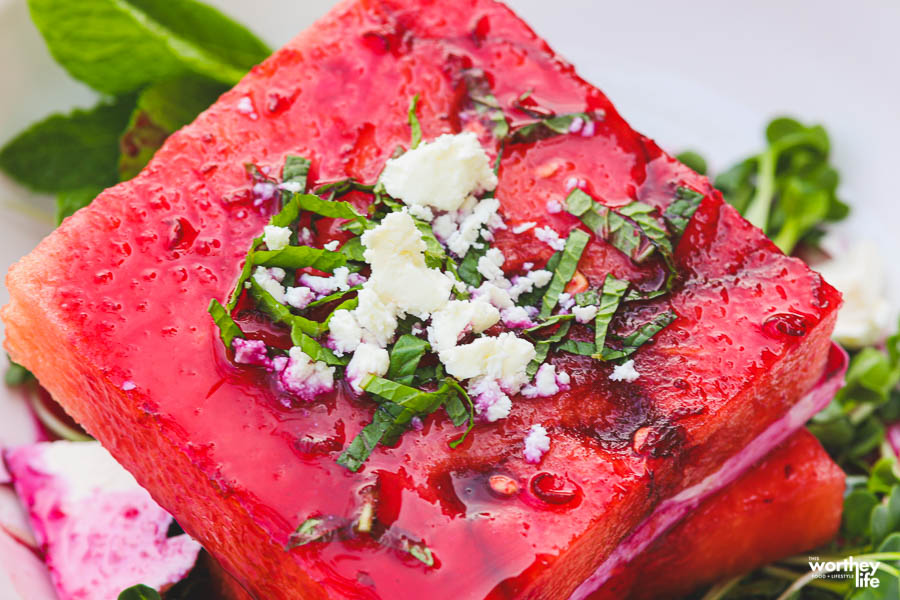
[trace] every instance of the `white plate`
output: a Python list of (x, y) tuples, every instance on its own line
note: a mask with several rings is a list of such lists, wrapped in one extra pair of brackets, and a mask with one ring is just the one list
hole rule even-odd
[[(842, 227), (853, 235), (875, 240), (887, 258), (891, 299), (900, 300), (900, 268), (891, 260), (900, 254), (900, 200), (896, 187), (894, 143), (900, 136), (900, 79), (895, 62), (900, 55), (900, 39), (892, 31), (900, 21), (900, 3), (866, 0), (850, 4), (836, 0), (813, 3), (760, 0), (750, 3), (721, 2), (717, 0), (620, 2), (581, 0), (510, 0), (510, 4), (561, 54), (577, 65), (582, 76), (603, 88), (630, 122), (673, 152), (689, 147), (702, 151), (714, 166), (722, 166), (761, 147), (763, 126), (770, 115), (789, 114), (824, 123), (833, 136), (834, 160), (843, 175), (842, 195), (855, 208), (852, 218)], [(0, 82), (0, 144), (36, 119), (55, 111), (93, 104), (95, 95), (68, 77), (52, 60), (29, 18), (25, 0), (0, 0)], [(10, 264), (29, 250), (52, 228), (52, 199), (33, 195), (0, 176), (0, 268), (4, 273)], [(211, 0), (277, 47), (325, 13), (332, 3), (328, 0)], [(0, 302), (7, 302), (6, 288), (0, 289)]]

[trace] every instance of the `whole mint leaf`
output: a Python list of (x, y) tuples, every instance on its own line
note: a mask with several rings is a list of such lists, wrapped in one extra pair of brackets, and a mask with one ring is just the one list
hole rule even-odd
[(139, 584), (126, 589), (118, 595), (118, 600), (161, 600), (160, 594), (154, 589), (142, 584)]
[(73, 76), (101, 92), (115, 94), (133, 91), (148, 83), (191, 72), (231, 85), (235, 84), (247, 70), (268, 56), (270, 49), (253, 34), (215, 9), (195, 0), (29, 0), (32, 19), (44, 37), (52, 55)]
[(126, 126), (134, 106), (133, 97), (122, 97), (111, 103), (102, 103), (90, 110), (76, 110), (67, 115), (55, 114), (33, 125), (8, 142), (0, 151), (0, 168), (17, 181), (38, 191), (55, 193), (87, 188), (101, 189), (115, 184), (119, 152), (119, 137)]

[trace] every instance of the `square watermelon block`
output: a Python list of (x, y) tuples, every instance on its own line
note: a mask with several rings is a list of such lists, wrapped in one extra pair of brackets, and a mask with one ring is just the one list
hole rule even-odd
[[(808, 393), (824, 374), (840, 295), (802, 262), (785, 255), (727, 205), (709, 183), (628, 126), (602, 92), (585, 82), (506, 7), (491, 1), (360, 0), (344, 2), (262, 64), (190, 125), (171, 137), (139, 177), (108, 190), (66, 222), (9, 271), (10, 304), (3, 309), (10, 356), (36, 373), (55, 399), (120, 461), (166, 510), (257, 598), (567, 598), (587, 580), (599, 587), (623, 559), (622, 547), (637, 553), (682, 516), (685, 505), (728, 484), (797, 429), (822, 405), (822, 396)], [(632, 356), (639, 379), (613, 377), (614, 363), (570, 353), (553, 353), (548, 361), (571, 376), (569, 387), (547, 397), (515, 399), (508, 419), (480, 423), (457, 449), (447, 447), (460, 431), (439, 411), (390, 447), (380, 445), (355, 473), (334, 460), (372, 418), (375, 402), (341, 382), (335, 392), (310, 402), (285, 402), (263, 370), (233, 364), (206, 309), (211, 299), (226, 300), (238, 280), (248, 247), (272, 216), (245, 164), (259, 173), (280, 173), (288, 154), (310, 159), (310, 185), (348, 178), (372, 184), (397, 148), (410, 145), (407, 109), (415, 94), (424, 138), (472, 130), (491, 156), (500, 156), (496, 197), (508, 229), (498, 230), (492, 244), (506, 255), (502, 268), (510, 278), (550, 259), (553, 242), (582, 226), (560, 206), (574, 186), (607, 208), (637, 200), (662, 213), (686, 188), (703, 197), (671, 255), (678, 276), (669, 294), (640, 304), (621, 318), (623, 327), (666, 309), (677, 318)], [(315, 515), (349, 520), (373, 506), (376, 520), (393, 540), (413, 540), (429, 549), (428, 562), (363, 536), (286, 548), (296, 527)], [(649, 290), (660, 282), (659, 261), (637, 262), (603, 239), (591, 237), (577, 266), (581, 286), (600, 289), (608, 273)], [(541, 422), (553, 441), (537, 465), (523, 455), (525, 435)], [(530, 127), (537, 118), (574, 113), (590, 115), (590, 122), (569, 120), (563, 132)], [(512, 140), (490, 124), (499, 110), (515, 134)], [(490, 484), (494, 474), (513, 484), (499, 497)], [(642, 546), (631, 535), (647, 522), (655, 525)], [(323, 245), (338, 233), (321, 228), (313, 245)]]

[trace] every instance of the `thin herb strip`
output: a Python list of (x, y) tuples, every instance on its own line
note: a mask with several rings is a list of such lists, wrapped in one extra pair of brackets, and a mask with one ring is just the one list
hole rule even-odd
[(595, 344), (591, 342), (568, 339), (561, 342), (556, 348), (557, 351), (566, 352), (573, 354), (585, 356), (592, 356), (597, 353)]
[(345, 290), (338, 291), (314, 301), (307, 305), (306, 309), (314, 308), (320, 306), (333, 302), (344, 299), (350, 294), (358, 292), (363, 286), (357, 285)]
[(559, 135), (563, 135), (570, 132), (570, 128), (575, 119), (579, 118), (588, 123), (593, 121), (592, 117), (586, 113), (572, 113), (568, 114), (547, 117), (519, 128), (513, 131), (509, 140), (511, 144), (529, 143)]
[(282, 172), (282, 185), (284, 185), (297, 188), (297, 193), (305, 193), (307, 189), (307, 182), (309, 171), (311, 164), (309, 160), (303, 157), (294, 155), (287, 155), (285, 161)]
[(621, 350), (616, 350), (604, 348), (592, 357), (603, 360), (613, 360), (630, 356), (653, 337), (677, 319), (677, 315), (671, 311), (667, 311), (657, 315), (650, 321), (642, 325), (633, 333), (622, 339), (622, 346)]
[(280, 303), (267, 291), (260, 286), (254, 279), (250, 279), (250, 294), (256, 301), (259, 309), (268, 315), (275, 321), (289, 326), (292, 330), (296, 328), (303, 333), (314, 338), (319, 336), (327, 330), (327, 324), (317, 322), (291, 313), (288, 307)]
[(379, 405), (374, 414), (372, 422), (362, 429), (337, 459), (337, 463), (354, 472), (358, 471), (371, 454), (374, 449), (385, 437), (392, 428), (407, 425), (413, 416), (405, 408), (391, 402), (384, 402)]
[(421, 125), (416, 114), (417, 105), (419, 100), (419, 94), (415, 94), (411, 100), (408, 111), (408, 120), (411, 132), (411, 138), (410, 149), (416, 149), (422, 140), (422, 134)]
[(533, 377), (548, 356), (551, 345), (560, 341), (567, 335), (572, 323), (571, 321), (563, 321), (557, 331), (549, 337), (536, 343), (535, 348), (536, 354), (534, 359), (526, 366), (526, 373), (529, 378)]
[(314, 361), (320, 361), (332, 366), (345, 366), (349, 361), (349, 357), (338, 357), (329, 349), (323, 346), (317, 341), (303, 332), (298, 326), (292, 326), (291, 339), (294, 346), (300, 347), (302, 351)]
[(387, 378), (402, 384), (409, 385), (413, 383), (415, 372), (421, 359), (430, 348), (428, 342), (412, 335), (407, 334), (400, 336), (391, 350), (390, 357), (390, 363)]
[(543, 297), (539, 318), (543, 320), (547, 319), (557, 304), (559, 297), (574, 274), (582, 253), (590, 238), (588, 234), (579, 229), (573, 229), (567, 239), (558, 265), (554, 271), (553, 277), (546, 292)]
[(663, 215), (667, 223), (675, 235), (679, 237), (683, 234), (690, 220), (704, 198), (703, 194), (688, 187), (680, 186), (676, 189), (675, 198), (667, 207)]
[(460, 279), (467, 284), (473, 287), (479, 287), (483, 281), (483, 277), (477, 268), (478, 262), (481, 257), (485, 256), (488, 246), (480, 235), (477, 240), (472, 246), (463, 258), (458, 267), (458, 274)]
[(225, 346), (230, 349), (234, 338), (244, 338), (245, 336), (241, 329), (234, 321), (227, 310), (217, 300), (212, 299), (208, 307), (208, 311), (219, 330), (222, 341)]
[(463, 72), (463, 78), (466, 85), (468, 98), (475, 112), (482, 120), (487, 119), (485, 125), (489, 125), (492, 135), (498, 140), (505, 140), (509, 134), (510, 127), (499, 102), (493, 94), (484, 71), (480, 69), (468, 69)]
[(628, 281), (621, 280), (608, 273), (605, 279), (600, 302), (595, 320), (595, 347), (599, 353), (604, 349), (608, 330), (611, 321), (616, 312), (629, 285)]
[[(458, 393), (456, 395), (450, 394), (444, 404), (446, 410), (452, 422), (455, 426), (459, 426), (468, 421), (467, 429), (457, 438), (448, 443), (451, 449), (454, 449), (465, 440), (473, 428), (475, 420), (474, 405), (469, 395), (456, 379), (447, 376), (443, 383)], [(465, 399), (466, 404), (464, 406), (460, 398)]]
[(347, 257), (339, 252), (305, 246), (288, 246), (280, 250), (274, 251), (254, 251), (251, 255), (251, 261), (253, 265), (259, 265), (267, 267), (277, 267), (289, 269), (299, 269), (311, 267), (321, 271), (332, 272), (337, 268), (346, 265)]

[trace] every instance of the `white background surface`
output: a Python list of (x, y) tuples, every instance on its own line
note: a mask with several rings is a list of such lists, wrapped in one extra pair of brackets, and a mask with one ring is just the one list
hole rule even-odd
[[(895, 306), (900, 305), (900, 234), (900, 195), (896, 186), (899, 155), (894, 146), (900, 135), (900, 35), (900, 3), (890, 0), (838, 1), (758, 0), (744, 4), (717, 0), (592, 2), (585, 0), (510, 0), (510, 4), (562, 55), (577, 65), (581, 74), (604, 90), (631, 123), (673, 152), (689, 147), (702, 151), (715, 168), (761, 148), (764, 123), (775, 114), (789, 114), (825, 124), (832, 135), (835, 162), (843, 176), (842, 195), (855, 209), (844, 229), (854, 236), (874, 239), (883, 251), (889, 270), (887, 283)], [(94, 104), (96, 94), (73, 80), (53, 62), (29, 18), (25, 0), (0, 0), (0, 144), (35, 120), (54, 111)], [(10, 264), (33, 247), (52, 228), (53, 200), (31, 194), (0, 175), (0, 271), (5, 272)], [(326, 0), (210, 0), (277, 47), (326, 12), (332, 2)], [(7, 302), (6, 287), (0, 288), (0, 302)]]

